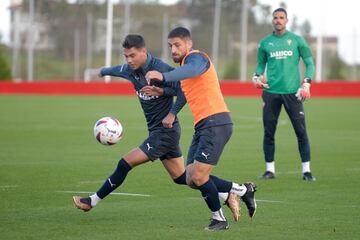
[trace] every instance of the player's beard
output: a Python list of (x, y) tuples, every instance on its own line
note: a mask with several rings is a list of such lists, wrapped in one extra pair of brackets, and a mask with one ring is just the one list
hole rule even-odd
[(172, 55), (172, 58), (175, 63), (181, 63), (182, 59), (186, 56), (184, 55)]
[(173, 54), (172, 58), (175, 63), (180, 63), (181, 61), (181, 57), (177, 56), (174, 56)]

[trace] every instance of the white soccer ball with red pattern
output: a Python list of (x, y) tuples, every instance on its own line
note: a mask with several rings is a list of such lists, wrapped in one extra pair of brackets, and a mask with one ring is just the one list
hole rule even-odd
[(120, 122), (120, 121), (113, 117), (103, 117), (96, 122), (94, 128), (94, 135), (97, 141), (104, 145), (111, 145), (115, 144), (122, 138), (123, 134), (123, 128)]

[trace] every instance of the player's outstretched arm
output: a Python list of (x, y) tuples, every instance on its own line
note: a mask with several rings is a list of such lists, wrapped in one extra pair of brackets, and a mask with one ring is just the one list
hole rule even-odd
[(129, 79), (131, 70), (130, 72), (130, 70), (127, 64), (123, 64), (125, 65), (121, 65), (110, 67), (103, 67), (98, 69), (98, 75), (99, 77), (110, 76), (119, 77), (130, 80)]

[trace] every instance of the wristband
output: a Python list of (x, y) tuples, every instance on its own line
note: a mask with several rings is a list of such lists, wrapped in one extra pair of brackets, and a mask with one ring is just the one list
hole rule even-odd
[(306, 77), (307, 78), (304, 78), (303, 82), (306, 83), (312, 84), (311, 83), (312, 80), (311, 79)]

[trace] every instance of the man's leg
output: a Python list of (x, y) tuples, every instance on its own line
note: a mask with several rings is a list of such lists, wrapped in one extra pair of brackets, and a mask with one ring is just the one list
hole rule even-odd
[(162, 160), (162, 163), (172, 179), (176, 184), (184, 185), (188, 185), (186, 183), (186, 174), (183, 157), (180, 157), (176, 158), (166, 159)]
[[(176, 183), (182, 185), (186, 185), (186, 174), (183, 157), (177, 157), (179, 158), (174, 158), (162, 160), (162, 163), (172, 179)], [(236, 183), (228, 181), (212, 175), (208, 177), (213, 181), (217, 188), (219, 192), (219, 196), (221, 192), (227, 195), (224, 197), (219, 197), (225, 200), (228, 198), (228, 194), (232, 189), (246, 192), (246, 188), (244, 189), (243, 190), (242, 186)], [(195, 185), (192, 184), (192, 188), (193, 187), (197, 189)]]
[(194, 184), (200, 191), (208, 207), (212, 213), (212, 220), (210, 224), (206, 229), (211, 231), (218, 230), (227, 229), (229, 226), (227, 221), (222, 211), (218, 195), (218, 191), (213, 181), (209, 177), (213, 167), (212, 165), (200, 162), (195, 160), (193, 163), (187, 166), (188, 182), (190, 184)]
[(270, 179), (275, 177), (275, 164), (274, 160), (275, 148), (275, 135), (278, 119), (281, 109), (282, 101), (278, 94), (274, 94), (268, 93), (264, 91), (262, 96), (263, 100), (263, 123), (264, 129), (263, 148), (266, 165), (266, 170), (264, 174), (260, 178), (266, 179)]
[[(243, 184), (236, 184), (238, 183), (228, 181), (212, 175), (208, 176), (214, 183), (219, 193), (219, 198), (224, 201), (224, 202), (230, 209), (233, 214), (235, 221), (239, 221), (240, 217), (239, 197), (243, 197), (247, 191), (247, 187)], [(170, 159), (162, 160), (164, 166), (175, 183), (181, 185), (187, 185), (186, 180), (186, 173), (183, 162), (183, 157), (179, 158), (174, 158)], [(198, 189), (193, 182), (191, 188)]]
[(73, 200), (76, 207), (84, 211), (89, 211), (93, 207), (101, 200), (103, 199), (122, 184), (126, 177), (129, 171), (136, 166), (144, 163), (150, 160), (148, 157), (140, 148), (135, 148), (123, 157), (118, 163), (117, 167), (111, 176), (106, 180), (101, 188), (94, 194), (86, 198), (82, 198), (78, 196), (73, 196)]
[(305, 114), (302, 102), (298, 101), (295, 96), (291, 95), (284, 96), (285, 100), (285, 108), (288, 115), (290, 119), (297, 138), (298, 146), (302, 164), (302, 169), (303, 179), (307, 181), (314, 181), (317, 179), (311, 174), (310, 165), (310, 145), (306, 129), (305, 118)]

